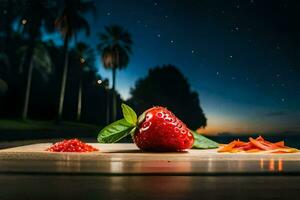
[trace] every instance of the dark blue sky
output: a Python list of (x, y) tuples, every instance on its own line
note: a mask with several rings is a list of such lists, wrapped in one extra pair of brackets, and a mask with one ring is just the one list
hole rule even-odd
[[(194, 0), (135, 0), (102, 0), (97, 2), (97, 17), (88, 16), (92, 29), (92, 34), (89, 38), (82, 35), (79, 39), (86, 42), (95, 47), (98, 41), (96, 32), (103, 31), (105, 25), (116, 24), (121, 25), (131, 33), (134, 41), (133, 52), (130, 63), (127, 69), (117, 72), (117, 89), (125, 99), (130, 97), (129, 91), (137, 79), (146, 75), (149, 68), (164, 64), (172, 64), (177, 66), (189, 80), (193, 89), (199, 92), (201, 104), (208, 119), (207, 133), (228, 132), (244, 133), (265, 132), (300, 131), (300, 114), (299, 49), (299, 22), (297, 22), (299, 7), (297, 1), (245, 0), (241, 1), (221, 0), (206, 0), (200, 1)], [(97, 63), (100, 74), (104, 77), (111, 78), (111, 72), (103, 69), (99, 59)]]

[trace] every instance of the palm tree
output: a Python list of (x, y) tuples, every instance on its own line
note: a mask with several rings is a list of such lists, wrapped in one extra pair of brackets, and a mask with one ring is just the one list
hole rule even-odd
[(76, 41), (76, 35), (80, 30), (85, 30), (86, 35), (90, 35), (90, 27), (88, 21), (84, 18), (83, 14), (93, 11), (95, 12), (95, 5), (93, 1), (73, 0), (63, 0), (63, 10), (58, 16), (55, 22), (55, 26), (59, 29), (64, 39), (64, 44), (63, 48), (64, 54), (64, 62), (62, 79), (60, 95), (59, 103), (58, 116), (58, 120), (61, 120), (62, 116), (64, 101), (66, 84), (68, 69), (68, 60), (69, 54), (68, 50), (69, 46), (69, 43), (74, 35)]
[(17, 18), (22, 10), (22, 9), (24, 6), (25, 0), (1, 0), (0, 7), (0, 31), (3, 36), (4, 34), (3, 41), (1, 41), (1, 51), (5, 51), (9, 45), (12, 39), (13, 32), (12, 25), (13, 23)]
[[(39, 42), (39, 44), (38, 42), (34, 48), (33, 53), (33, 54), (30, 65), (29, 65), (27, 82), (26, 85), (26, 89), (24, 102), (23, 113), (22, 115), (25, 120), (27, 118), (29, 102), (30, 92), (31, 91), (32, 75), (33, 69), (37, 69), (44, 77), (51, 73), (52, 71), (52, 65), (51, 58), (46, 48), (43, 43)], [(19, 51), (22, 53), (22, 57), (25, 58), (28, 47), (26, 46), (22, 46)]]
[(105, 90), (106, 94), (106, 124), (109, 124), (110, 122), (110, 100), (109, 95), (110, 97), (109, 93), (110, 95), (109, 85), (109, 81), (108, 79), (104, 79), (102, 82), (102, 84)]
[(131, 35), (124, 29), (118, 25), (105, 26), (105, 33), (99, 33), (98, 35), (100, 42), (97, 47), (100, 54), (101, 54), (101, 58), (103, 65), (106, 69), (112, 69), (112, 88), (113, 92), (112, 107), (112, 120), (115, 121), (116, 119), (116, 93), (115, 88), (116, 70), (126, 68), (129, 62), (129, 57), (132, 52), (132, 47), (131, 49), (133, 43)]
[(21, 13), (21, 22), (23, 26), (23, 34), (28, 37), (27, 45), (23, 60), (24, 60), (24, 67), (26, 67), (25, 71), (27, 72), (27, 83), (22, 118), (25, 119), (27, 118), (28, 103), (32, 71), (34, 60), (33, 62), (35, 52), (34, 51), (36, 43), (40, 38), (41, 34), (41, 27), (43, 26), (48, 32), (52, 32), (54, 30), (53, 21), (54, 6), (49, 5), (47, 0), (25, 0), (24, 7)]
[(8, 86), (6, 82), (2, 79), (0, 77), (0, 96), (5, 94), (8, 88)]
[(81, 118), (82, 102), (82, 79), (83, 73), (84, 71), (88, 71), (94, 67), (95, 62), (94, 51), (86, 44), (82, 42), (80, 42), (76, 44), (76, 48), (75, 49), (79, 64), (79, 88), (78, 93), (77, 112), (77, 119), (79, 122)]
[(4, 52), (0, 52), (0, 62), (2, 66), (3, 69), (0, 71), (2, 76), (3, 76), (3, 74), (7, 76), (9, 74), (10, 68), (10, 61), (8, 55)]

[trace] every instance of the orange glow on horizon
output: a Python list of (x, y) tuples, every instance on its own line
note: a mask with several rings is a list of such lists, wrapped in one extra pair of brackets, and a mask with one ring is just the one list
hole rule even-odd
[(221, 121), (218, 123), (209, 123), (206, 128), (198, 128), (196, 131), (201, 134), (205, 135), (209, 135), (213, 136), (227, 134), (242, 134), (244, 135), (253, 134), (272, 133), (281, 132), (285, 130), (284, 128), (268, 128), (265, 126), (259, 127), (261, 126), (254, 126), (250, 124), (243, 122), (237, 122), (227, 121), (223, 120), (225, 121)]
[(214, 125), (209, 125), (205, 128), (199, 128), (195, 131), (197, 132), (204, 135), (217, 135), (229, 133), (230, 134), (241, 134), (241, 133), (245, 134), (249, 134), (257, 132), (258, 131), (247, 129), (244, 125), (243, 127), (242, 123), (240, 127), (236, 126), (232, 126), (229, 124), (227, 125), (218, 125), (212, 126)]
[(208, 119), (214, 119), (212, 120), (208, 120), (208, 124), (206, 128), (205, 129), (201, 128), (197, 129), (197, 132), (201, 134), (208, 135), (216, 135), (230, 133), (236, 134), (245, 133), (249, 133), (258, 132), (254, 130), (257, 127), (251, 127), (251, 125), (246, 121), (242, 121), (244, 120), (239, 121), (234, 118), (230, 117), (225, 118), (218, 115), (210, 115)]
[(196, 131), (196, 132), (206, 135), (218, 135), (218, 134), (220, 130), (219, 128), (215, 127), (207, 126), (209, 127), (204, 128), (206, 129), (202, 128), (198, 128)]

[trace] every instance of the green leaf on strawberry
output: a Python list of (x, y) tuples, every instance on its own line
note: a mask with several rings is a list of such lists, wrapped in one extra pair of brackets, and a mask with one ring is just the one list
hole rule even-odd
[(136, 125), (137, 121), (137, 116), (135, 112), (132, 108), (127, 105), (123, 103), (121, 104), (123, 105), (121, 105), (124, 118), (126, 121), (134, 126)]
[(192, 148), (197, 149), (207, 149), (218, 148), (219, 146), (219, 144), (213, 141), (202, 135), (201, 135), (194, 131), (191, 131), (194, 137), (194, 143)]
[(99, 143), (112, 143), (116, 142), (125, 137), (129, 135), (134, 128), (135, 130), (135, 126), (130, 123), (125, 119), (120, 119), (122, 120), (119, 120), (110, 124), (102, 129), (99, 134), (97, 139)]

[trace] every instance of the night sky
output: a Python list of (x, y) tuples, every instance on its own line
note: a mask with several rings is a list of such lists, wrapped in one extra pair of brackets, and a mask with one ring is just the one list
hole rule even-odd
[[(297, 1), (286, 1), (246, 0), (242, 1), (220, 0), (202, 0), (159, 0), (155, 1), (149, 0), (102, 0), (97, 2), (97, 17), (87, 16), (90, 22), (93, 34), (88, 38), (82, 34), (78, 39), (86, 42), (95, 47), (98, 41), (96, 32), (103, 31), (105, 25), (118, 24), (126, 28), (132, 35), (134, 41), (133, 52), (129, 66), (117, 74), (117, 89), (125, 100), (130, 97), (129, 91), (137, 79), (146, 75), (149, 68), (164, 64), (172, 64), (177, 66), (188, 79), (193, 89), (199, 92), (201, 105), (208, 119), (208, 126), (204, 132), (211, 134), (223, 132), (243, 133), (272, 132), (300, 131), (300, 78), (299, 27), (299, 6)], [(104, 70), (98, 58), (99, 73), (103, 77), (111, 78), (111, 72)], [(59, 35), (53, 36), (59, 44)]]

